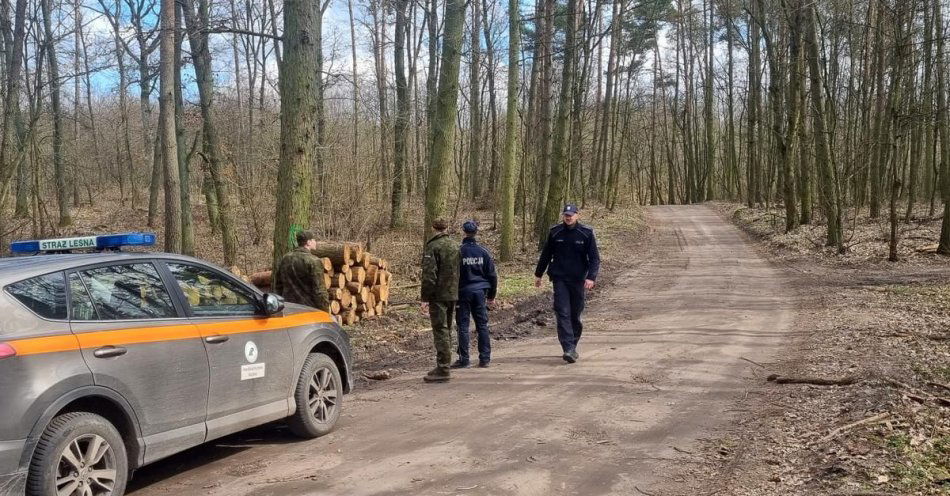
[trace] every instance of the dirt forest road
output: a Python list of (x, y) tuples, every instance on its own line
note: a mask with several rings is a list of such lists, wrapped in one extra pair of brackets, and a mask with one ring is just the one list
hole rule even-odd
[(458, 371), (449, 384), (429, 385), (421, 382), (424, 368), (348, 396), (339, 428), (326, 438), (298, 443), (277, 428), (268, 427), (202, 447), (140, 472), (132, 485), (134, 496), (177, 494), (242, 495), (373, 495), (406, 494), (515, 495), (682, 494), (689, 482), (675, 477), (677, 467), (696, 462), (699, 443), (731, 420), (730, 404), (749, 388), (753, 362), (764, 362), (782, 352), (796, 308), (780, 272), (770, 267), (744, 240), (739, 231), (706, 206), (653, 207), (647, 211), (656, 239), (650, 260), (618, 276), (613, 286), (588, 308), (578, 364), (563, 363), (552, 326), (547, 337), (497, 343), (491, 368)]

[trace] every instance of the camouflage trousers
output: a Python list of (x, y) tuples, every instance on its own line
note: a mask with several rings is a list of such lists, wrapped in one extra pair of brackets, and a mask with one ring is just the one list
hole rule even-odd
[(437, 368), (442, 369), (448, 373), (452, 357), (452, 329), (453, 315), (456, 305), (456, 301), (447, 301), (445, 302), (430, 302), (429, 307), (429, 314), (432, 327), (436, 357)]

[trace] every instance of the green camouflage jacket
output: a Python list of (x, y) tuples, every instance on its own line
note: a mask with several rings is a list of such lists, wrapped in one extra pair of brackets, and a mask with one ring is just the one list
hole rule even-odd
[(458, 295), (460, 252), (459, 244), (445, 233), (441, 233), (436, 235), (426, 243), (422, 264), (421, 300), (427, 302), (434, 302), (457, 301)]
[(318, 258), (305, 248), (299, 247), (281, 259), (272, 278), (274, 292), (282, 296), (286, 301), (310, 306), (325, 311), (329, 311), (329, 298), (324, 284), (323, 267)]

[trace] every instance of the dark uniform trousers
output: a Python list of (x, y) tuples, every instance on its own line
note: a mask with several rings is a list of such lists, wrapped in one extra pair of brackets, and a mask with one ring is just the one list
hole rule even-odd
[(461, 291), (459, 297), (457, 308), (458, 350), (459, 360), (464, 363), (469, 363), (470, 332), (469, 332), (470, 318), (474, 318), (478, 339), (479, 362), (490, 362), (490, 345), (489, 320), (485, 290), (476, 290), (474, 291)]
[(575, 349), (582, 335), (583, 327), (581, 320), (581, 315), (585, 306), (585, 292), (583, 280), (575, 281), (554, 278), (553, 283), (554, 296), (553, 300), (557, 323), (558, 338), (564, 352), (566, 353)]
[(437, 367), (447, 372), (450, 368), (451, 360), (451, 349), (452, 341), (451, 328), (454, 312), (456, 305), (456, 301), (434, 301), (429, 303), (429, 314), (432, 327), (434, 342), (434, 346), (436, 350)]

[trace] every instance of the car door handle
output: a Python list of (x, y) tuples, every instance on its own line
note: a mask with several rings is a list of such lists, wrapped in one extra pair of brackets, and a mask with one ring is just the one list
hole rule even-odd
[(93, 355), (98, 358), (106, 358), (117, 357), (126, 354), (128, 350), (123, 347), (105, 346), (94, 351)]
[(205, 343), (216, 344), (223, 343), (229, 341), (229, 336), (225, 335), (215, 335), (213, 336), (209, 336), (205, 338)]

